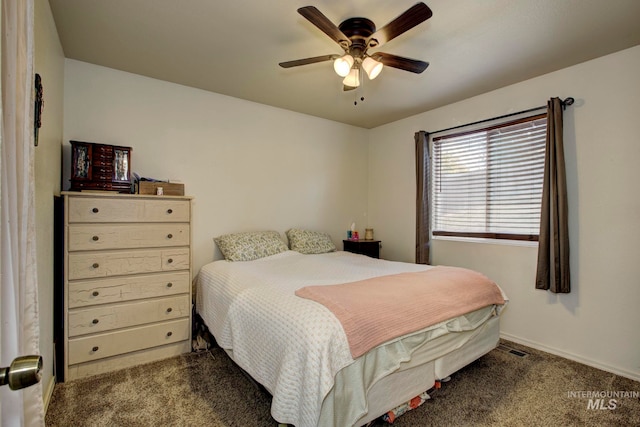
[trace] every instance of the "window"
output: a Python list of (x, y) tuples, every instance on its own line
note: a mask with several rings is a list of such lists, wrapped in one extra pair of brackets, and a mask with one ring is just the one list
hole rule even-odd
[(546, 113), (481, 129), (433, 138), (432, 199), (432, 232), (434, 236), (453, 236), (538, 241), (544, 166), (546, 127)]

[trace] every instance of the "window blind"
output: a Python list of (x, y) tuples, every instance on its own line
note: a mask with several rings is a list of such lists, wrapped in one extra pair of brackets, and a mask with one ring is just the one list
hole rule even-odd
[(546, 113), (481, 129), (433, 138), (432, 199), (432, 222), (433, 235), (444, 235), (468, 237), (499, 238), (522, 240), (537, 240), (539, 231), (540, 209), (544, 169), (545, 143), (547, 123)]

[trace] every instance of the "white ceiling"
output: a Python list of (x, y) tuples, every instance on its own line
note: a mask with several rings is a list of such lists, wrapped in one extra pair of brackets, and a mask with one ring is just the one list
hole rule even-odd
[[(430, 66), (420, 75), (388, 67), (373, 81), (366, 80), (358, 91), (343, 92), (341, 78), (336, 75), (330, 61), (287, 69), (278, 66), (279, 62), (342, 52), (340, 46), (296, 12), (298, 7), (314, 5), (336, 25), (350, 17), (369, 17), (379, 29), (412, 6), (417, 0), (306, 0), (284, 1), (245, 0), (49, 0), (66, 57), (366, 128), (374, 127), (511, 84), (640, 44), (640, 0), (425, 0), (433, 12), (433, 17), (386, 44), (377, 50), (429, 62)], [(555, 94), (541, 94), (541, 102)]]

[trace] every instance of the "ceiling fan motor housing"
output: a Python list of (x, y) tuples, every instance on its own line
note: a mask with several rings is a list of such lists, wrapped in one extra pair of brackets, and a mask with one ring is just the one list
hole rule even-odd
[(342, 22), (338, 27), (340, 31), (350, 39), (351, 43), (350, 47), (344, 48), (355, 57), (362, 58), (367, 48), (376, 46), (377, 42), (373, 39), (369, 40), (370, 36), (375, 33), (376, 29), (375, 23), (366, 18), (356, 17), (354, 18), (350, 18)]

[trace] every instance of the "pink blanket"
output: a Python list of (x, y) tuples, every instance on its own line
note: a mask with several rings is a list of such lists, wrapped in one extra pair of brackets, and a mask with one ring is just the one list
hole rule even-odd
[(303, 287), (295, 292), (297, 296), (315, 301), (324, 305), (339, 319), (345, 331), (353, 358), (358, 357), (374, 347), (394, 338), (417, 331), (489, 305), (505, 303), (501, 291), (497, 285), (485, 276), (477, 272), (463, 268), (439, 266), (424, 271), (405, 273), (378, 277), (360, 281), (336, 285)]

